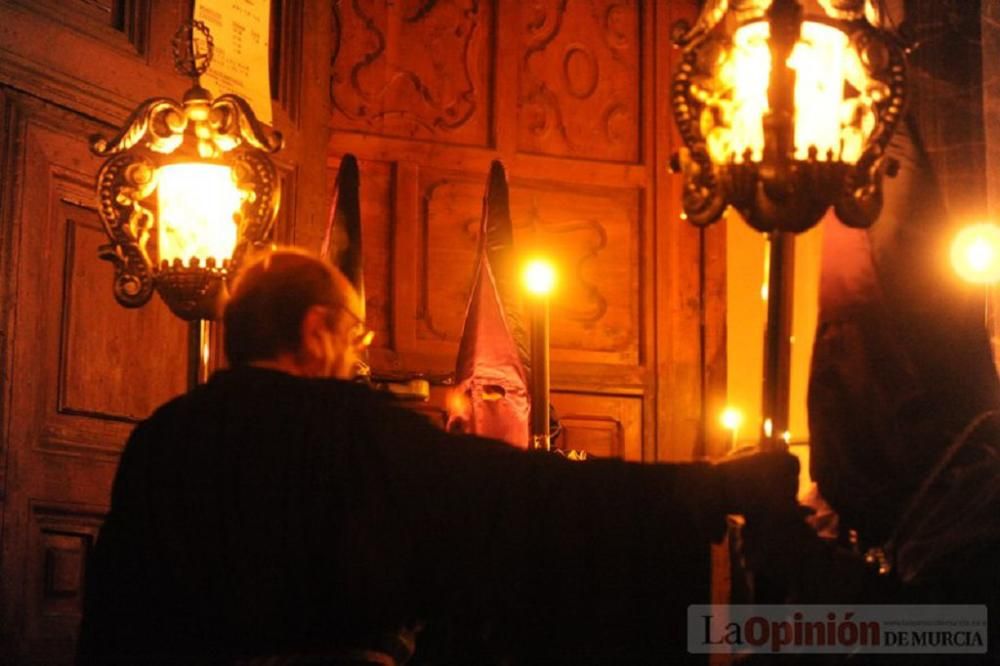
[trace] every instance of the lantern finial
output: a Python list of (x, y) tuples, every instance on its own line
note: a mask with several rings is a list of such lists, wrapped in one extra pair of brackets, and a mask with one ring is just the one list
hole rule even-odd
[(176, 32), (172, 40), (173, 56), (176, 71), (182, 75), (190, 78), (197, 84), (199, 78), (209, 69), (214, 53), (214, 40), (208, 27), (203, 21), (193, 20), (182, 23)]

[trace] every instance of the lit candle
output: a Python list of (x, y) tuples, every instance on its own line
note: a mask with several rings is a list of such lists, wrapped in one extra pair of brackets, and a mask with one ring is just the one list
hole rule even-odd
[(738, 441), (738, 431), (743, 422), (744, 418), (742, 411), (735, 407), (729, 406), (724, 409), (721, 415), (720, 420), (723, 426), (730, 431), (730, 449), (733, 450), (737, 447)]
[(533, 259), (526, 264), (523, 271), (523, 282), (530, 300), (530, 337), (532, 378), (531, 383), (531, 447), (547, 450), (551, 448), (549, 421), (550, 386), (549, 337), (549, 297), (555, 285), (556, 273), (551, 263), (544, 259)]

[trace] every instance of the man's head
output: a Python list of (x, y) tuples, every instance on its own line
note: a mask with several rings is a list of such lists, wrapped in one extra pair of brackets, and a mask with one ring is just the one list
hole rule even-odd
[(364, 324), (362, 302), (353, 286), (336, 268), (301, 250), (281, 249), (262, 253), (246, 265), (233, 285), (224, 313), (226, 354), (232, 365), (263, 365), (301, 376), (350, 378), (354, 373), (361, 352), (371, 338)]

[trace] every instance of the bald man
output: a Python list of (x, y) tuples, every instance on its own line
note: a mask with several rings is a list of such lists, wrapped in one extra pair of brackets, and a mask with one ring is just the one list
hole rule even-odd
[(615, 459), (575, 462), (481, 438), (448, 434), (365, 386), (347, 380), (368, 336), (356, 292), (336, 269), (302, 252), (273, 251), (244, 268), (225, 311), (225, 348), (232, 367), (186, 395), (169, 402), (137, 426), (125, 448), (113, 487), (110, 511), (90, 562), (79, 663), (251, 663), (396, 664), (412, 656), (412, 628), (422, 622), (460, 615), (502, 629), (506, 649), (546, 663), (659, 661), (672, 654), (688, 660), (684, 647), (686, 605), (705, 600), (706, 544), (722, 535), (725, 513), (793, 510), (797, 467), (791, 456), (775, 456), (719, 466), (624, 463)]

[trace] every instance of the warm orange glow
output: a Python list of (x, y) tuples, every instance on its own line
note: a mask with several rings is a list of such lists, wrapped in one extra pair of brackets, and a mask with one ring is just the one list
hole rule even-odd
[(557, 278), (555, 269), (551, 262), (545, 259), (533, 259), (525, 265), (522, 276), (525, 288), (532, 294), (540, 296), (546, 296), (550, 294), (554, 288)]
[(951, 249), (951, 258), (954, 269), (962, 279), (975, 284), (994, 284), (1000, 281), (1000, 227), (994, 224), (984, 223), (969, 226), (960, 231), (953, 242)]
[[(802, 25), (800, 38), (787, 63), (796, 73), (795, 159), (807, 159), (810, 147), (816, 147), (820, 161), (829, 156), (848, 163), (857, 162), (874, 127), (874, 114), (871, 110), (872, 97), (878, 94), (843, 32), (825, 24), (806, 21)], [(715, 116), (706, 137), (709, 152), (716, 163), (742, 162), (748, 150), (752, 162), (762, 160), (764, 141), (762, 119), (769, 107), (768, 92), (771, 63), (769, 44), (770, 27), (767, 22), (759, 21), (740, 26), (733, 34), (733, 48), (721, 60), (717, 76), (727, 93), (706, 99)], [(859, 91), (855, 97), (845, 98), (845, 80)]]
[(233, 181), (230, 167), (215, 164), (181, 163), (162, 166), (158, 173), (158, 224), (159, 260), (171, 262), (178, 258), (187, 266), (192, 258), (200, 259), (203, 266), (206, 259), (212, 257), (221, 265), (223, 260), (231, 258), (237, 242), (238, 231), (235, 216), (242, 204), (243, 194)]
[(734, 407), (726, 407), (723, 411), (720, 417), (720, 422), (725, 428), (734, 432), (735, 433), (741, 426), (743, 424), (744, 418), (743, 412), (739, 409)]

